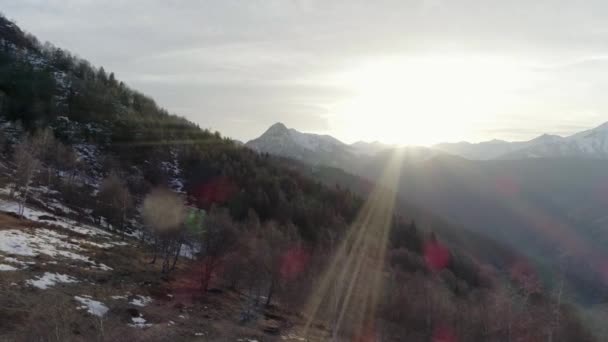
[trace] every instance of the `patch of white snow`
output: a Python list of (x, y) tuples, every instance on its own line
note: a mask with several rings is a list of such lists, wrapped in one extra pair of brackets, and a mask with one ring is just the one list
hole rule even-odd
[(15, 271), (19, 269), (13, 266), (2, 264), (0, 264), (0, 271)]
[(37, 288), (42, 289), (46, 289), (53, 286), (58, 283), (75, 283), (79, 281), (77, 279), (67, 275), (55, 273), (45, 272), (44, 275), (36, 279), (27, 280), (26, 283)]
[(101, 302), (93, 300), (90, 296), (83, 295), (85, 296), (74, 296), (75, 300), (82, 304), (78, 309), (86, 309), (91, 314), (98, 317), (103, 317), (108, 310), (109, 310), (107, 306)]

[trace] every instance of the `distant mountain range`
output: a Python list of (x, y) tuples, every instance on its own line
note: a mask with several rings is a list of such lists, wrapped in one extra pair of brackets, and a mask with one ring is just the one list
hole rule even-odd
[(311, 165), (316, 165), (315, 171), (324, 175), (333, 174), (331, 181), (342, 186), (353, 187), (346, 182), (347, 177), (336, 171), (323, 170), (323, 166), (337, 168), (369, 180), (372, 184), (379, 180), (395, 149), (401, 149), (405, 156), (401, 168), (401, 179), (398, 189), (400, 197), (415, 207), (428, 208), (445, 220), (463, 225), (475, 232), (507, 244), (516, 251), (531, 257), (548, 270), (564, 266), (570, 288), (582, 302), (595, 303), (608, 299), (608, 290), (600, 278), (607, 277), (603, 270), (608, 254), (603, 248), (608, 242), (606, 205), (608, 200), (608, 123), (567, 137), (543, 135), (526, 142), (491, 141), (474, 144), (464, 142), (439, 144), (430, 148), (422, 147), (398, 147), (374, 143), (345, 144), (330, 136), (302, 133), (278, 123), (260, 137), (247, 143), (248, 147), (263, 152), (300, 160)]
[[(531, 140), (512, 142), (501, 140), (494, 140), (478, 143), (461, 142), (455, 143), (440, 143), (429, 148), (419, 147), (406, 147), (410, 151), (417, 150), (420, 157), (428, 157), (443, 153), (451, 154), (472, 160), (513, 159), (552, 158), (581, 158), (608, 159), (608, 121), (600, 126), (565, 137), (555, 135), (545, 134)], [(309, 162), (320, 163), (332, 166), (339, 166), (358, 157), (372, 156), (383, 151), (397, 148), (396, 146), (383, 144), (379, 142), (367, 142), (361, 141), (351, 144), (346, 144), (331, 136), (300, 132), (281, 123), (276, 123), (257, 139), (249, 141), (246, 145), (255, 150)]]
[(292, 128), (287, 128), (283, 123), (277, 123), (272, 126), (258, 138), (247, 142), (246, 146), (257, 151), (294, 159), (313, 164), (321, 164), (330, 166), (341, 167), (352, 165), (356, 161), (359, 156), (370, 156), (392, 147), (378, 142), (369, 143), (365, 142), (358, 142), (350, 145), (346, 144), (331, 136), (300, 132)]
[(584, 131), (565, 137), (554, 135), (545, 134), (529, 141), (515, 142), (510, 142), (499, 140), (495, 140), (474, 144), (466, 142), (454, 143), (444, 143), (433, 146), (435, 148), (445, 152), (461, 156), (468, 159), (478, 160), (501, 159), (553, 158), (571, 157), (580, 158), (608, 159), (608, 121), (598, 127)]

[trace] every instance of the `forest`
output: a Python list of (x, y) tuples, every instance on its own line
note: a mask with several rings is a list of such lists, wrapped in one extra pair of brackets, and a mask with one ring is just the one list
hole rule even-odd
[[(366, 199), (348, 187), (316, 180), (294, 168), (286, 167), (285, 160), (255, 152), (216, 132), (212, 132), (161, 108), (151, 99), (116, 79), (115, 75), (49, 43), (41, 43), (33, 36), (23, 32), (12, 22), (0, 16), (0, 94), (2, 185), (8, 189), (7, 196), (22, 206), (44, 206), (44, 197), (33, 196), (33, 189), (45, 189), (57, 195), (75, 220), (92, 224), (138, 242), (137, 246), (147, 253), (151, 267), (157, 267), (159, 280), (174, 282), (188, 269), (198, 283), (202, 294), (218, 288), (245, 293), (252, 300), (240, 319), (246, 322), (255, 311), (268, 306), (279, 306), (296, 312), (303, 311), (322, 274), (364, 206)], [(593, 341), (594, 337), (586, 330), (573, 307), (560, 300), (561, 294), (546, 291), (525, 263), (508, 270), (498, 269), (462, 250), (452, 249), (440, 234), (418, 226), (416, 217), (403, 216), (398, 208), (391, 214), (389, 243), (382, 269), (383, 280), (373, 329), (382, 331), (383, 341)], [(355, 339), (354, 327), (339, 332)], [(319, 329), (333, 330), (331, 323), (319, 323)]]

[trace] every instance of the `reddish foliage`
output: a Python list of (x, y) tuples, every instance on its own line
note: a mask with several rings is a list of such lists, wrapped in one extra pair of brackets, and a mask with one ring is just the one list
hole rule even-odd
[(283, 280), (289, 281), (293, 280), (299, 276), (305, 270), (310, 258), (310, 254), (300, 246), (296, 246), (288, 250), (281, 256), (280, 273)]
[(198, 185), (193, 193), (200, 206), (204, 208), (208, 208), (215, 203), (223, 203), (228, 200), (237, 192), (238, 188), (236, 184), (225, 177), (216, 177), (216, 178)]
[(352, 340), (355, 342), (375, 342), (379, 340), (375, 337), (377, 336), (375, 326), (369, 323), (364, 325), (364, 327), (359, 335), (355, 336)]
[(434, 329), (432, 338), (432, 342), (456, 342), (457, 340), (456, 336), (452, 329), (446, 326), (439, 326)]
[(434, 239), (425, 243), (424, 250), (424, 256), (426, 264), (428, 268), (434, 271), (439, 271), (447, 267), (450, 261), (450, 253), (447, 247), (444, 246), (438, 241)]

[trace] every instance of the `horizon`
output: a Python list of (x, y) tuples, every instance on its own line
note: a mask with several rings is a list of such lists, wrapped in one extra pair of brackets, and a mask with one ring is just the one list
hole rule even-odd
[(499, 142), (513, 143), (530, 141), (545, 136), (557, 136), (561, 138), (567, 138), (573, 135), (586, 131), (595, 129), (608, 124), (608, 120), (595, 126), (566, 134), (560, 134), (542, 133), (529, 139), (523, 140), (507, 140), (495, 138), (481, 141), (470, 141), (466, 140), (456, 141), (441, 141), (441, 142), (428, 145), (422, 144), (409, 144), (387, 143), (377, 140), (364, 140), (346, 141), (327, 133), (302, 131), (295, 127), (291, 127), (282, 122), (275, 122), (264, 130), (257, 136), (252, 139), (246, 140), (248, 141), (237, 140), (244, 143), (254, 140), (260, 137), (268, 131), (272, 127), (279, 124), (285, 126), (287, 130), (292, 130), (292, 129), (304, 134), (313, 134), (332, 137), (347, 145), (352, 145), (357, 143), (378, 144), (399, 147), (423, 147), (432, 148), (435, 146), (443, 144), (462, 144), (460, 143), (476, 144), (487, 143), (496, 141)]
[[(6, 15), (27, 31), (115, 73), (119, 79), (151, 96), (163, 107), (200, 125), (241, 141), (254, 139), (273, 123), (280, 121), (301, 131), (330, 135), (344, 142), (377, 141), (388, 144), (430, 146), (441, 142), (526, 141), (546, 133), (566, 136), (605, 122), (608, 102), (602, 95), (608, 87), (599, 75), (608, 68), (605, 49), (601, 43), (608, 35), (603, 19), (608, 17), (608, 7), (599, 1), (589, 6), (561, 3), (562, 14), (552, 10), (554, 5), (505, 4), (486, 6), (482, 3), (449, 4), (441, 1), (386, 2), (375, 6), (363, 3), (348, 4), (311, 1), (277, 2), (251, 2), (246, 6), (232, 1), (202, 4), (189, 0), (178, 6), (159, 2), (151, 3), (109, 1), (102, 4), (72, 0), (41, 3), (37, 1), (11, 2), (0, 0)], [(146, 9), (145, 16), (131, 16), (142, 7)]]
[(530, 4), (521, 0), (493, 5), (473, 0), (394, 0), (366, 1), (274, 0), (168, 1), (156, 0), (24, 0), (16, 3), (0, 0), (9, 14), (0, 13), (0, 222), (0, 317), (14, 318), (0, 325), (0, 340), (75, 340), (368, 341), (608, 341), (608, 229), (608, 121), (607, 74), (608, 5)]

